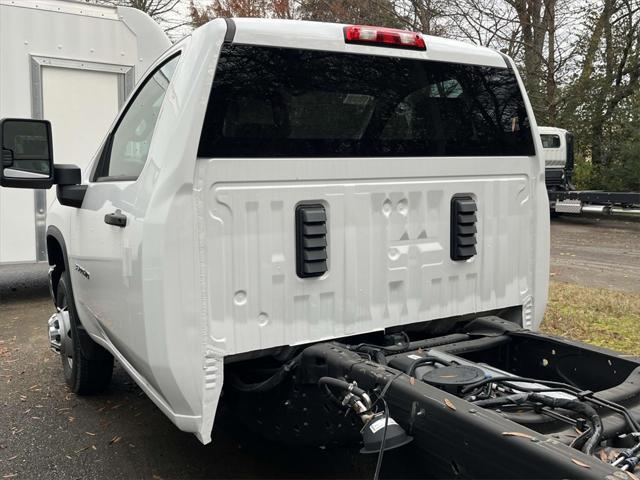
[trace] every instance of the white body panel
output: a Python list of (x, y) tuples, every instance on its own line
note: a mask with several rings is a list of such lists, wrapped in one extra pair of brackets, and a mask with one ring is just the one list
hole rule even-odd
[[(530, 159), (517, 158), (489, 158), (309, 159), (209, 160), (204, 168), (207, 215), (207, 260), (210, 298), (209, 331), (217, 347), (230, 354), (283, 345), (300, 344), (378, 330), (391, 326), (527, 304), (533, 294), (531, 252), (534, 248), (534, 215)], [(329, 270), (326, 275), (312, 282), (296, 277), (295, 228), (290, 215), (301, 200), (325, 204), (331, 231), (328, 236)], [(467, 263), (450, 260), (450, 198), (457, 193), (472, 193), (478, 205), (478, 256)], [(477, 173), (458, 177), (460, 171)], [(389, 180), (391, 163), (395, 180)]]
[[(65, 0), (0, 0), (0, 56), (2, 63), (0, 70), (0, 117), (43, 118), (52, 121), (54, 136), (54, 158), (57, 163), (70, 163), (85, 167), (93, 156), (105, 132), (136, 80), (140, 79), (148, 67), (171, 44), (154, 21), (139, 11), (131, 8), (99, 6)], [(46, 260), (45, 242), (45, 213), (53, 195), (38, 191), (0, 189), (0, 263), (30, 262)]]
[[(547, 300), (549, 252), (549, 212), (541, 156), (520, 157), (468, 158), (217, 159), (197, 158), (197, 150), (219, 52), (227, 29), (224, 20), (216, 20), (201, 28), (162, 57), (181, 50), (181, 57), (160, 111), (145, 167), (136, 181), (92, 183), (89, 166), (82, 176), (88, 188), (81, 210), (54, 204), (47, 223), (58, 228), (65, 238), (77, 307), (83, 324), (95, 340), (110, 350), (151, 398), (183, 430), (195, 433), (201, 441), (208, 443), (223, 380), (224, 357), (279, 346), (311, 342), (383, 329), (391, 326), (509, 307), (522, 307), (521, 324), (534, 329), (540, 324)], [(238, 19), (235, 42), (250, 43), (505, 66), (503, 56), (486, 49), (428, 37), (426, 53), (344, 44), (341, 26), (328, 24)], [(293, 206), (301, 200), (323, 202), (329, 215), (329, 274), (306, 282), (295, 275)], [(453, 193), (473, 194), (479, 207), (479, 254), (474, 260), (454, 263), (449, 260), (449, 201)], [(124, 229), (105, 224), (101, 219), (116, 208), (127, 214), (128, 224)], [(542, 149), (531, 107), (524, 97), (537, 153)], [(90, 280), (73, 269), (76, 263), (90, 272)]]
[(550, 168), (557, 169), (564, 168), (567, 160), (566, 155), (566, 136), (567, 130), (555, 127), (541, 127), (537, 127), (541, 135), (555, 135), (559, 137), (560, 141), (559, 147), (553, 148), (543, 148), (542, 152), (545, 168)]

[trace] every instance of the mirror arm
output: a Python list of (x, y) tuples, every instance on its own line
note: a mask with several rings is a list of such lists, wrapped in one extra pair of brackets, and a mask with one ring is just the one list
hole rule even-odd
[(63, 205), (77, 208), (81, 208), (85, 194), (87, 189), (87, 185), (57, 185), (57, 198), (60, 204)]
[(75, 165), (62, 164), (58, 165), (54, 165), (54, 182), (57, 186), (57, 198), (60, 204), (63, 205), (77, 208), (81, 207), (87, 189), (87, 185), (81, 185), (81, 169)]
[(57, 185), (67, 186), (68, 185), (81, 185), (81, 172), (80, 168), (75, 165), (67, 164), (55, 164), (54, 167), (54, 178), (53, 183)]

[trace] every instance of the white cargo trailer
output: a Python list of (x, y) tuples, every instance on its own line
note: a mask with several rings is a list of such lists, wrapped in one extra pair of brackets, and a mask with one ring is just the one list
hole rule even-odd
[[(0, 0), (0, 118), (17, 117), (51, 120), (56, 138), (54, 153), (57, 162), (76, 164), (83, 167), (89, 163), (104, 134), (135, 84), (155, 59), (171, 45), (164, 33), (149, 16), (134, 8), (101, 6), (66, 0)], [(0, 189), (0, 264), (46, 261), (45, 218), (48, 205), (53, 199), (53, 192), (10, 189)]]

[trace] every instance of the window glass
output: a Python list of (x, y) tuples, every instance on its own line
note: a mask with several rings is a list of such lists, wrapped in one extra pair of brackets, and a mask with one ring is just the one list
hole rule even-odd
[(199, 155), (206, 157), (336, 157), (363, 156), (471, 156), (534, 155), (534, 148), (524, 102), (515, 75), (510, 69), (390, 57), (268, 47), (235, 44), (223, 46), (214, 80), (199, 146)]
[(138, 92), (119, 123), (113, 136), (108, 167), (102, 176), (116, 179), (134, 179), (138, 177), (146, 162), (152, 137), (164, 97), (175, 69), (179, 57), (174, 57), (155, 72)]
[(541, 134), (541, 137), (543, 148), (559, 148), (561, 145), (560, 137), (558, 135), (552, 134)]
[(50, 162), (49, 139), (46, 123), (39, 121), (5, 120), (3, 127), (3, 143), (2, 147), (11, 151), (13, 161), (9, 168), (18, 170), (46, 175), (50, 175)]

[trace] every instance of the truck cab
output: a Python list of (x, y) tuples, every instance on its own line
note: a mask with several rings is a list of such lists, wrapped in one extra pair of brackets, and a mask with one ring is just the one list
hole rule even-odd
[(552, 190), (565, 189), (572, 189), (571, 182), (574, 166), (574, 141), (572, 133), (564, 129), (556, 127), (545, 127), (538, 127), (542, 143), (542, 155), (544, 159), (545, 169), (545, 180), (547, 187)]
[[(239, 404), (249, 402), (265, 430), (318, 440), (310, 427), (325, 415), (303, 402), (346, 388), (341, 405), (352, 407), (374, 433), (386, 431), (391, 418), (373, 428), (369, 423), (383, 415), (369, 399), (390, 394), (414, 399), (405, 391), (420, 365), (455, 367), (472, 372), (473, 382), (534, 371), (539, 361), (535, 336), (547, 302), (549, 255), (549, 209), (540, 136), (525, 90), (511, 58), (489, 49), (407, 31), (366, 26), (263, 19), (217, 19), (163, 53), (139, 83), (107, 133), (100, 150), (85, 169), (52, 164), (46, 121), (25, 128), (18, 120), (3, 120), (3, 186), (46, 188), (56, 184), (57, 201), (46, 218), (52, 293), (58, 310), (49, 321), (51, 344), (61, 354), (67, 382), (77, 394), (106, 389), (114, 357), (177, 427), (209, 443), (222, 389)], [(418, 403), (436, 400), (452, 413), (472, 401), (455, 386), (443, 401), (443, 378), (434, 383), (420, 380), (427, 372), (420, 369)], [(24, 144), (38, 138), (41, 169), (30, 170)], [(570, 448), (561, 444), (549, 447), (563, 472), (577, 468), (564, 460)], [(411, 409), (403, 404), (392, 424), (406, 427)], [(485, 425), (495, 434), (498, 415), (491, 411)], [(439, 346), (455, 359), (424, 351)], [(495, 363), (493, 374), (476, 363)], [(364, 368), (358, 388), (351, 377)], [(581, 452), (581, 462), (597, 462)], [(611, 471), (604, 463), (592, 471)]]

